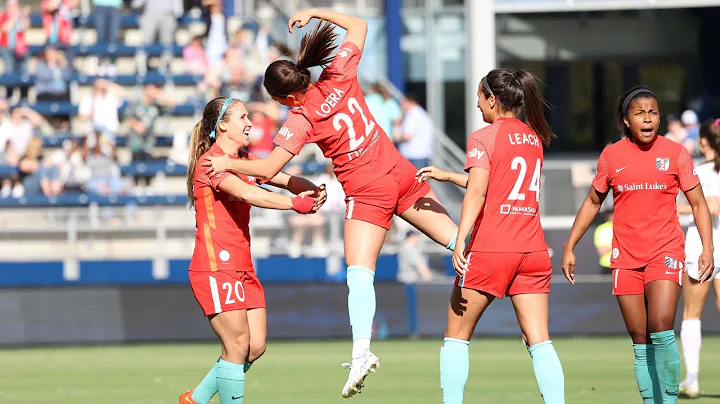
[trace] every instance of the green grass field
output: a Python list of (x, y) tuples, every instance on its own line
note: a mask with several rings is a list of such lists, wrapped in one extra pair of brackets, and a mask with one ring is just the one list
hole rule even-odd
[[(0, 404), (175, 404), (179, 394), (195, 386), (218, 356), (218, 346), (210, 344), (174, 344), (162, 345), (0, 350)], [(266, 354), (247, 374), (245, 404), (320, 404), (345, 402), (339, 394), (348, 372), (339, 365), (349, 355), (349, 342), (275, 342), (271, 341)], [(555, 339), (555, 345), (565, 368), (567, 403), (640, 403), (633, 374), (631, 345), (628, 338)], [(376, 404), (383, 403), (406, 404), (441, 403), (438, 366), (440, 341), (375, 341), (373, 349), (382, 359), (382, 367), (367, 379), (364, 392), (352, 400), (358, 403)], [(477, 339), (470, 344), (471, 360), (470, 378), (466, 392), (466, 403), (541, 403), (528, 355), (519, 339)], [(720, 337), (706, 337), (703, 342), (701, 366), (701, 386), (704, 396), (693, 403), (720, 403)]]

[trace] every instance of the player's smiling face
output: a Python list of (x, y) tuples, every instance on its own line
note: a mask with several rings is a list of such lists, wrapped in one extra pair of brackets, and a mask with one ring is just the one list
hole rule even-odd
[(658, 101), (653, 97), (636, 97), (629, 105), (624, 121), (625, 125), (629, 128), (635, 141), (639, 144), (649, 144), (654, 140), (658, 132), (660, 121), (660, 115)]
[(228, 137), (231, 140), (242, 148), (249, 146), (249, 133), (252, 127), (252, 123), (249, 118), (249, 114), (244, 104), (240, 102), (236, 102), (232, 107), (232, 111), (227, 122), (223, 121), (220, 123), (225, 125), (225, 133)]

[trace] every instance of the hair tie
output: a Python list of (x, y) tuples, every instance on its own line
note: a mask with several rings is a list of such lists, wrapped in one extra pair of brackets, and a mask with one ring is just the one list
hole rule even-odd
[(622, 111), (623, 115), (627, 115), (627, 110), (630, 104), (634, 98), (641, 94), (646, 93), (650, 95), (657, 100), (657, 96), (649, 89), (645, 88), (640, 88), (630, 93), (625, 99), (622, 104)]
[(214, 139), (216, 138), (216, 130), (220, 121), (224, 115), (229, 105), (235, 98), (231, 97), (228, 97), (224, 102), (223, 104), (219, 115), (212, 131), (209, 135), (209, 138)]
[(714, 121), (713, 126), (714, 129), (718, 129), (720, 126), (720, 118), (719, 118)]

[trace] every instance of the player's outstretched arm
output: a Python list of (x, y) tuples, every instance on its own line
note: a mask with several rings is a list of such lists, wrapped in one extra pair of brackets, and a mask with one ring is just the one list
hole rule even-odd
[(217, 173), (228, 171), (260, 178), (272, 178), (279, 174), (282, 169), (294, 156), (294, 155), (281, 147), (275, 147), (266, 159), (250, 160), (246, 160), (232, 159), (227, 155), (211, 157), (200, 165), (207, 168), (205, 174), (211, 177)]
[(292, 16), (288, 23), (289, 32), (292, 33), (294, 26), (301, 28), (309, 23), (312, 18), (317, 18), (325, 20), (344, 28), (347, 32), (345, 37), (343, 43), (350, 42), (354, 43), (361, 51), (363, 50), (368, 28), (367, 23), (364, 19), (336, 12), (314, 8), (298, 12)]
[(451, 182), (456, 185), (463, 188), (467, 188), (468, 180), (468, 175), (463, 173), (448, 172), (432, 166), (420, 168), (415, 176), (419, 183), (431, 179), (443, 182)]
[(233, 176), (228, 176), (217, 186), (221, 191), (234, 196), (251, 205), (262, 208), (281, 210), (295, 210), (296, 212), (306, 214), (312, 211), (314, 204), (313, 198), (311, 197), (312, 191), (306, 191), (297, 196), (292, 197), (271, 192), (256, 186), (248, 184), (237, 177)]
[(306, 178), (290, 175), (284, 172), (280, 172), (268, 182), (269, 184), (279, 188), (285, 189), (294, 194), (298, 195), (304, 192), (308, 191), (312, 192), (311, 196), (315, 199), (315, 204), (314, 211), (317, 211), (325, 202), (327, 198), (326, 188), (324, 184), (317, 186)]
[(714, 266), (714, 250), (712, 232), (712, 218), (701, 186), (696, 186), (684, 193), (689, 202), (703, 247), (703, 250), (698, 260), (700, 268), (700, 283), (704, 283), (713, 274)]
[(564, 245), (562, 265), (563, 270), (567, 279), (574, 285), (574, 277), (575, 257), (573, 251), (579, 241), (588, 229), (600, 210), (607, 193), (600, 193), (592, 186), (589, 192), (578, 212), (567, 240)]

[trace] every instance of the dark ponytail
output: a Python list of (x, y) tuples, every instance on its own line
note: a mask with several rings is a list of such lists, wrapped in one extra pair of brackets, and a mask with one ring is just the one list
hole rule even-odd
[(483, 79), (482, 90), (486, 97), (494, 95), (502, 110), (513, 113), (517, 118), (525, 121), (540, 138), (545, 145), (549, 146), (552, 139), (556, 137), (546, 119), (544, 113), (544, 107), (548, 105), (544, 99), (538, 87), (538, 79), (531, 73), (524, 70), (512, 71), (508, 69), (494, 69)]
[(625, 125), (624, 118), (626, 118), (628, 109), (633, 100), (639, 98), (652, 98), (659, 102), (656, 96), (648, 87), (640, 86), (636, 86), (626, 91), (618, 98), (615, 109), (616, 117), (616, 123), (620, 134), (632, 140), (632, 134), (630, 128)]
[[(193, 193), (195, 177), (195, 173), (200, 157), (208, 151), (216, 141), (216, 137), (210, 137), (211, 132), (214, 130), (218, 121), (218, 116), (227, 97), (219, 97), (212, 100), (205, 106), (202, 119), (196, 124), (191, 134), (189, 145), (189, 154), (187, 180), (187, 188), (188, 196), (191, 206), (194, 206), (194, 200)], [(239, 102), (235, 99), (229, 103), (225, 113), (221, 119), (227, 123), (232, 114), (233, 106)]]
[(714, 169), (716, 172), (720, 172), (720, 119), (705, 121), (701, 126), (699, 132), (699, 139), (705, 139), (716, 154), (713, 160), (714, 164)]
[(294, 93), (307, 89), (311, 83), (311, 77), (309, 68), (317, 66), (325, 66), (332, 61), (331, 53), (338, 47), (334, 43), (337, 35), (334, 31), (334, 25), (328, 22), (320, 22), (311, 33), (304, 35), (302, 39), (297, 63), (287, 60), (277, 60), (271, 63), (266, 70), (264, 78), (264, 86), (270, 95), (282, 98)]

